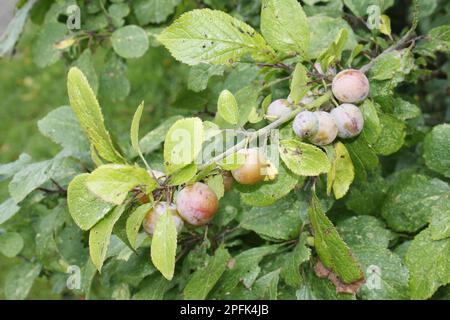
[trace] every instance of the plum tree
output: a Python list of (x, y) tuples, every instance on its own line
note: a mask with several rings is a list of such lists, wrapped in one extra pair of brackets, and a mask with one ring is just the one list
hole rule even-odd
[(144, 219), (143, 223), (143, 227), (146, 233), (153, 235), (155, 228), (157, 222), (160, 217), (168, 210), (172, 216), (178, 233), (180, 232), (184, 225), (183, 220), (179, 217), (178, 213), (174, 204), (170, 204), (166, 202), (158, 202), (155, 207), (149, 210)]
[(238, 183), (246, 185), (253, 185), (259, 182), (264, 180), (265, 176), (264, 174), (266, 165), (266, 163), (264, 159), (257, 148), (252, 148), (248, 149), (243, 149), (238, 152), (245, 155), (245, 160), (242, 166), (236, 169), (231, 171), (233, 177)]
[(266, 114), (266, 118), (270, 121), (274, 121), (279, 118), (290, 113), (293, 110), (289, 107), (290, 103), (287, 99), (278, 99), (274, 101), (268, 106), (268, 108)]
[(351, 138), (356, 136), (360, 134), (361, 130), (363, 129), (364, 121), (362, 113), (358, 107), (352, 104), (344, 103), (331, 111), (330, 113), (333, 117), (337, 125), (338, 131), (338, 136), (343, 139), (347, 138)]
[(368, 96), (369, 92), (369, 82), (367, 78), (364, 73), (358, 70), (352, 69), (348, 69), (340, 72), (333, 78), (332, 87), (332, 91), (335, 97), (339, 100), (343, 102), (350, 103), (355, 103), (359, 102), (363, 100)]
[(201, 182), (197, 182), (192, 185), (189, 185), (183, 188), (178, 194), (176, 200), (176, 207), (182, 219), (191, 225), (198, 226), (208, 223), (215, 215), (218, 209), (218, 200), (217, 196), (209, 186)]

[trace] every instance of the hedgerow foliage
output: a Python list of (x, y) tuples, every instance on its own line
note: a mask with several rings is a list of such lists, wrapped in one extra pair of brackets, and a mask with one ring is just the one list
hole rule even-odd
[[(24, 27), (37, 30), (31, 45), (32, 62), (44, 70), (64, 61), (67, 79), (51, 79), (56, 82), (67, 81), (67, 105), (57, 107), (37, 122), (40, 133), (61, 147), (53, 158), (40, 161), (23, 152), (15, 161), (0, 165), (0, 180), (8, 182), (9, 197), (0, 204), (0, 252), (6, 262), (3, 296), (8, 299), (26, 299), (37, 280), (48, 285), (57, 297), (96, 299), (424, 299), (449, 297), (450, 269), (450, 127), (448, 123), (448, 54), (450, 50), (449, 5), (444, 1), (415, 1), (397, 5), (392, 1), (315, 0), (209, 1), (104, 0), (96, 1), (44, 1), (21, 2), (12, 24), (0, 42), (0, 55), (14, 57), (14, 47)], [(329, 111), (339, 104), (330, 91), (336, 70), (357, 69), (365, 73), (370, 83), (369, 97), (357, 104), (365, 122), (361, 134), (349, 139), (338, 138), (324, 147), (295, 135), (291, 121), (301, 110)], [(141, 227), (146, 213), (160, 201), (175, 202), (181, 189), (200, 181), (210, 186), (219, 200), (219, 210), (208, 224), (197, 227), (186, 224), (178, 234), (168, 210), (161, 215), (151, 237)], [(253, 185), (234, 183), (230, 192), (224, 189), (224, 173), (239, 168), (244, 160), (239, 152), (257, 141), (271, 151), (267, 178)], [(273, 121), (266, 113), (271, 101), (289, 96), (289, 113)], [(65, 22), (73, 16), (73, 4), (79, 8), (81, 27), (71, 31)], [(232, 131), (234, 143), (216, 152), (217, 139)], [(143, 77), (130, 81), (128, 68), (137, 68)], [(116, 105), (125, 105), (126, 116), (113, 112)], [(278, 129), (276, 138), (269, 130)]]

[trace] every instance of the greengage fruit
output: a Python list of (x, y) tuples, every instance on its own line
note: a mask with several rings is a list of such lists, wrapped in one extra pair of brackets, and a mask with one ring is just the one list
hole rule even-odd
[(368, 96), (370, 87), (369, 82), (365, 74), (358, 70), (352, 69), (348, 69), (340, 72), (333, 78), (332, 87), (332, 91), (335, 97), (339, 100), (343, 102), (351, 103), (355, 103), (359, 102), (363, 100)]
[(146, 233), (153, 235), (157, 221), (168, 209), (173, 218), (177, 232), (178, 233), (180, 232), (184, 224), (182, 219), (179, 217), (178, 213), (174, 204), (169, 204), (166, 202), (158, 202), (155, 207), (149, 210), (144, 219), (143, 223), (143, 227)]
[(253, 148), (249, 149), (243, 149), (238, 152), (245, 155), (245, 160), (242, 166), (236, 169), (231, 171), (233, 178), (239, 183), (245, 185), (253, 185), (265, 179), (264, 171), (265, 172), (266, 163), (264, 159), (257, 148)]
[(346, 103), (337, 107), (330, 112), (334, 119), (337, 125), (338, 131), (338, 136), (343, 139), (350, 138), (354, 137), (360, 134), (361, 130), (363, 129), (364, 121), (362, 113), (358, 107), (352, 104)]

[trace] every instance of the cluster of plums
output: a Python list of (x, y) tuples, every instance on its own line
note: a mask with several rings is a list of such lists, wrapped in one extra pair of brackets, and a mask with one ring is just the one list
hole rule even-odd
[[(177, 194), (175, 204), (162, 201), (157, 203), (154, 208), (150, 209), (143, 221), (144, 230), (151, 235), (154, 233), (156, 222), (167, 210), (172, 215), (177, 231), (180, 232), (185, 222), (193, 226), (200, 226), (210, 222), (218, 210), (219, 203), (216, 193), (206, 184), (201, 182), (197, 182), (193, 184), (186, 186)], [(245, 155), (245, 161), (240, 167), (234, 170), (223, 172), (223, 176), (224, 190), (227, 191), (231, 189), (234, 180), (243, 185), (252, 185), (264, 180), (265, 176), (265, 169), (267, 162), (257, 148), (251, 148), (238, 151)], [(163, 174), (157, 171), (153, 171), (153, 176), (160, 178)]]
[[(293, 129), (297, 136), (308, 140), (312, 143), (318, 145), (326, 145), (334, 141), (337, 135), (341, 138), (350, 138), (359, 134), (363, 127), (363, 116), (358, 107), (351, 103), (358, 103), (365, 99), (369, 92), (369, 83), (367, 78), (361, 71), (350, 69), (342, 71), (335, 76), (332, 83), (332, 91), (335, 97), (343, 103), (329, 112), (321, 111), (301, 111), (293, 121)], [(143, 222), (144, 229), (148, 234), (153, 235), (157, 219), (167, 211), (172, 215), (177, 231), (180, 232), (185, 222), (194, 226), (201, 226), (211, 221), (218, 209), (219, 205), (217, 195), (207, 184), (199, 182), (183, 187), (176, 197), (175, 204), (166, 202), (158, 202), (147, 214)], [(245, 185), (253, 185), (266, 179), (268, 163), (256, 147), (238, 151), (246, 156), (244, 162), (238, 169), (223, 172), (224, 190), (229, 191), (235, 179), (238, 183)], [(270, 104), (267, 111), (268, 120), (274, 120), (291, 112), (292, 102), (287, 99), (279, 99)], [(313, 95), (309, 94), (299, 103), (305, 105), (313, 102)], [(152, 175), (158, 179), (164, 174), (153, 170)]]
[[(335, 76), (332, 83), (332, 90), (333, 94), (342, 104), (328, 112), (322, 111), (301, 111), (295, 118), (293, 122), (293, 129), (296, 135), (307, 140), (316, 145), (323, 146), (331, 143), (335, 140), (337, 136), (343, 139), (351, 138), (357, 136), (362, 130), (364, 123), (363, 115), (359, 109), (354, 103), (358, 103), (364, 100), (369, 94), (369, 82), (366, 76), (361, 71), (352, 69), (342, 71)], [(292, 112), (290, 98), (274, 100), (268, 107), (267, 112), (268, 119), (273, 120)], [(300, 104), (305, 105), (312, 102), (312, 95), (308, 95), (300, 101)]]

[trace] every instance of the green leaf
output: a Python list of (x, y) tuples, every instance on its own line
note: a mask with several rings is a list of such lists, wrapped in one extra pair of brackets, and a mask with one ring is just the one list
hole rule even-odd
[(397, 51), (393, 51), (380, 56), (378, 60), (375, 63), (371, 71), (372, 75), (373, 73), (372, 79), (379, 80), (385, 80), (392, 79), (401, 68), (401, 54)]
[(68, 90), (70, 103), (73, 110), (76, 115), (81, 126), (83, 128), (89, 139), (102, 158), (108, 161), (122, 163), (124, 160), (118, 151), (114, 147), (110, 137), (104, 125), (103, 116), (97, 100), (84, 75), (79, 69), (73, 67), (69, 70), (68, 77)]
[(7, 233), (0, 234), (0, 252), (5, 256), (9, 258), (12, 258), (18, 255), (22, 250), (24, 246), (24, 241), (22, 237), (19, 233), (13, 232), (5, 232)]
[(370, 247), (388, 248), (390, 240), (393, 238), (393, 233), (387, 229), (383, 222), (372, 216), (362, 215), (360, 216), (354, 216), (338, 222), (336, 227), (343, 240), (352, 248), (355, 246)]
[(114, 226), (121, 216), (125, 209), (125, 205), (121, 205), (116, 207), (105, 217), (100, 221), (90, 230), (89, 237), (89, 250), (92, 261), (95, 266), (100, 273), (107, 253), (110, 242), (111, 234)]
[(241, 282), (248, 288), (252, 286), (259, 274), (261, 269), (258, 265), (265, 256), (275, 253), (279, 247), (278, 245), (273, 245), (269, 246), (262, 246), (243, 251), (233, 258), (229, 263), (233, 265), (231, 268), (227, 268), (215, 287), (210, 297), (215, 297), (224, 298)]
[(222, 76), (225, 70), (224, 66), (220, 65), (211, 65), (202, 63), (191, 67), (189, 74), (188, 81), (188, 89), (193, 91), (198, 92), (202, 91), (206, 89), (210, 78), (213, 76)]
[(381, 132), (381, 126), (376, 107), (373, 101), (366, 99), (363, 104), (359, 108), (363, 115), (364, 122), (364, 126), (361, 134), (363, 135), (366, 141), (370, 144), (374, 143), (379, 139)]
[(327, 148), (326, 150), (330, 159), (331, 163), (331, 167), (327, 175), (327, 193), (330, 194), (332, 189), (333, 190), (335, 198), (338, 199), (342, 198), (347, 192), (354, 179), (354, 168), (349, 154), (343, 143), (337, 141), (332, 148)]
[(164, 144), (164, 163), (167, 174), (171, 174), (193, 162), (200, 153), (204, 139), (204, 133), (202, 121), (198, 118), (186, 118), (177, 121), (174, 123), (167, 133)]
[(380, 8), (381, 12), (383, 12), (394, 4), (394, 0), (343, 0), (344, 3), (356, 16), (363, 17), (367, 16), (367, 8), (372, 5), (376, 5)]
[(352, 283), (362, 279), (364, 276), (356, 260), (354, 259), (350, 250), (340, 236), (331, 222), (322, 210), (321, 205), (316, 195), (314, 193), (309, 210), (309, 216), (314, 233), (314, 243), (316, 251), (325, 267), (332, 270), (344, 283)]
[(95, 93), (99, 92), (98, 91), (98, 78), (94, 65), (92, 54), (90, 49), (85, 49), (83, 52), (74, 63), (74, 64), (71, 66), (76, 67), (82, 71), (82, 72), (86, 77), (90, 85), (94, 92)]
[(251, 54), (255, 60), (262, 61), (266, 61), (272, 59), (273, 55), (273, 50), (268, 46), (263, 37), (247, 24), (221, 11), (206, 9), (196, 9), (188, 12), (184, 14), (158, 36), (158, 40), (166, 47), (177, 60), (190, 65), (195, 65), (200, 63), (221, 64), (231, 64), (239, 60), (239, 58), (247, 54)]
[(138, 207), (137, 209), (133, 211), (127, 219), (126, 224), (126, 232), (128, 240), (132, 248), (135, 250), (137, 249), (137, 245), (136, 240), (137, 240), (137, 236), (142, 225), (144, 219), (146, 215), (152, 207), (152, 203), (148, 203)]
[(181, 0), (167, 0), (163, 1), (157, 0), (136, 0), (132, 2), (133, 10), (140, 25), (145, 25), (151, 23), (160, 23), (165, 21), (169, 15), (173, 13), (177, 5), (181, 4)]
[(147, 50), (149, 46), (149, 42), (148, 37), (145, 30), (135, 25), (128, 25), (123, 27), (122, 27), (113, 32), (111, 39), (112, 45), (115, 52), (120, 56), (127, 59), (132, 58), (138, 58), (144, 55)]
[(333, 64), (341, 61), (341, 56), (347, 42), (349, 33), (347, 29), (341, 28), (336, 38), (330, 45), (327, 49), (322, 52), (318, 58), (318, 61), (320, 61), (321, 68), (325, 73), (328, 69), (330, 64)]
[(140, 121), (141, 119), (144, 106), (144, 105), (143, 101), (138, 107), (133, 117), (133, 118), (130, 131), (131, 143), (133, 148), (135, 152), (141, 156), (142, 159), (143, 157), (142, 152), (141, 152), (139, 144), (139, 131)]
[(302, 284), (303, 278), (300, 272), (300, 268), (302, 264), (310, 259), (311, 255), (311, 249), (306, 245), (307, 241), (306, 240), (309, 234), (304, 231), (300, 236), (299, 242), (296, 246), (288, 256), (284, 264), (281, 272), (281, 276), (288, 285), (297, 288)]
[(374, 143), (373, 148), (375, 152), (383, 156), (387, 156), (396, 152), (402, 147), (405, 140), (405, 126), (403, 122), (392, 116), (382, 113), (379, 114), (381, 126), (381, 132), (380, 137), (377, 142)]
[(77, 225), (84, 230), (88, 230), (92, 227), (106, 215), (112, 209), (113, 205), (109, 203), (105, 202), (98, 198), (91, 192), (87, 188), (86, 184), (89, 174), (82, 174), (75, 177), (70, 183), (67, 190), (67, 196), (69, 212)]
[(13, 176), (31, 162), (31, 157), (26, 153), (22, 153), (17, 160), (14, 161), (9, 163), (4, 164), (0, 164), (0, 181), (9, 178)]
[(66, 36), (68, 32), (68, 29), (66, 25), (61, 23), (52, 22), (44, 25), (42, 29), (39, 33), (36, 41), (32, 47), (33, 60), (36, 65), (41, 68), (52, 65), (58, 61), (61, 57), (63, 51), (56, 48), (55, 44), (63, 40)]
[(306, 95), (309, 90), (308, 82), (309, 80), (306, 67), (304, 67), (301, 63), (297, 63), (293, 73), (293, 77), (290, 88), (290, 95), (289, 95), (292, 100), (294, 104), (298, 104), (302, 98)]
[(438, 204), (437, 211), (438, 211), (450, 202), (449, 193), (450, 188), (447, 183), (435, 178), (429, 178), (423, 175), (413, 174), (405, 177), (396, 179), (388, 192), (382, 208), (382, 214), (390, 227), (395, 230), (401, 232), (415, 232), (426, 226), (431, 219), (433, 212), (431, 209)]
[(362, 286), (358, 292), (358, 296), (363, 299), (372, 300), (408, 300), (410, 297), (408, 281), (409, 275), (408, 269), (404, 266), (400, 258), (387, 249), (368, 244), (359, 246), (352, 246), (353, 253), (365, 271), (366, 283)]
[(193, 163), (182, 168), (171, 175), (168, 183), (172, 186), (176, 186), (187, 183), (192, 180), (195, 176), (197, 172), (197, 165)]
[(218, 103), (218, 114), (226, 121), (234, 125), (238, 123), (239, 117), (239, 112), (237, 102), (234, 96), (231, 92), (227, 90), (223, 90), (219, 96)]
[(447, 200), (440, 203), (435, 204), (430, 210), (435, 213), (431, 216), (430, 227), (431, 235), (433, 240), (440, 240), (445, 238), (450, 237), (450, 201)]
[(326, 154), (319, 148), (310, 144), (304, 143), (294, 139), (288, 140), (281, 140), (279, 146), (280, 156), (288, 168), (294, 173), (301, 176), (316, 176), (329, 171), (331, 166)]
[(254, 284), (252, 290), (256, 295), (262, 299), (277, 300), (278, 294), (278, 285), (280, 273), (281, 269), (276, 270), (271, 272), (259, 278)]
[(177, 231), (172, 217), (169, 211), (166, 211), (158, 220), (155, 227), (155, 231), (153, 235), (151, 246), (151, 258), (154, 265), (162, 274), (167, 280), (171, 280), (173, 277), (175, 266), (175, 259), (177, 243)]
[(15, 45), (18, 40), (26, 22), (31, 9), (36, 2), (37, 1), (28, 1), (19, 9), (15, 11), (14, 15), (7, 25), (0, 38), (0, 57), (4, 57), (10, 54), (13, 50)]
[[(152, 152), (158, 149), (164, 141), (165, 136), (170, 128), (174, 123), (183, 118), (180, 116), (172, 116), (160, 123), (158, 127), (149, 132), (139, 141), (139, 145), (141, 149), (143, 154), (147, 154)], [(133, 157), (137, 154), (132, 154)]]
[(104, 67), (101, 74), (101, 85), (100, 87), (102, 95), (107, 97), (112, 101), (120, 101), (125, 99), (129, 95), (131, 88), (130, 82), (127, 78), (127, 66), (121, 58), (112, 52), (107, 59)]
[(254, 185), (243, 185), (237, 184), (236, 187), (241, 194), (241, 198), (243, 202), (251, 206), (261, 207), (262, 206), (268, 206), (274, 204), (277, 200), (282, 198), (295, 188), (296, 185), (300, 184), (303, 180), (288, 170), (286, 168), (282, 163), (278, 169), (278, 174), (276, 179), (271, 181), (264, 181)]
[(86, 185), (89, 190), (104, 201), (119, 205), (126, 199), (128, 193), (135, 187), (143, 187), (146, 193), (153, 191), (158, 185), (157, 183), (145, 169), (138, 167), (126, 165), (110, 164), (108, 165), (103, 165), (92, 172), (87, 178)]
[(355, 170), (355, 176), (360, 180), (367, 180), (367, 172), (378, 166), (379, 160), (373, 149), (369, 145), (364, 136), (360, 135), (360, 136), (349, 143), (344, 143), (351, 157)]
[(310, 35), (307, 18), (299, 2), (295, 0), (262, 0), (261, 23), (261, 30), (264, 37), (273, 48), (287, 54), (298, 54), (306, 59), (309, 47)]
[(231, 257), (227, 250), (226, 250), (222, 244), (216, 251), (213, 257), (211, 257), (209, 261), (205, 267), (198, 270), (193, 273), (183, 291), (184, 299), (189, 300), (203, 300), (207, 298), (208, 294), (226, 270), (227, 264)]
[(173, 282), (171, 282), (166, 279), (159, 274), (153, 274), (143, 280), (141, 285), (139, 286), (143, 288), (139, 290), (132, 298), (134, 300), (163, 300), (165, 294), (167, 290), (168, 290), (173, 286)]
[(243, 127), (249, 120), (253, 110), (256, 110), (258, 106), (257, 102), (259, 90), (259, 87), (254, 84), (246, 86), (236, 92), (236, 99), (238, 103), (239, 109), (239, 126)]
[(440, 124), (442, 125), (435, 126), (430, 133), (427, 134), (424, 141), (424, 151), (423, 156), (425, 160), (426, 165), (431, 169), (443, 175), (448, 178), (450, 177), (450, 124)]
[(298, 236), (303, 222), (300, 217), (299, 212), (301, 204), (293, 194), (292, 196), (281, 199), (273, 205), (265, 207), (254, 207), (247, 211), (244, 211), (240, 225), (242, 228), (253, 231), (264, 237), (279, 240), (289, 240)]
[(42, 268), (40, 264), (28, 262), (22, 262), (10, 270), (6, 276), (4, 284), (4, 292), (6, 299), (11, 300), (21, 300), (25, 299), (28, 295), (35, 280), (39, 275)]
[(413, 119), (418, 117), (421, 115), (421, 111), (419, 107), (418, 106), (400, 98), (395, 98), (393, 103), (394, 107), (393, 114), (397, 119), (405, 121), (406, 120)]
[(215, 193), (218, 199), (220, 200), (224, 195), (225, 190), (224, 189), (224, 184), (223, 177), (221, 174), (217, 174), (219, 175), (212, 176), (205, 180), (205, 182)]
[(20, 208), (16, 203), (13, 198), (9, 198), (0, 204), (0, 225), (7, 221), (15, 215), (20, 209)]
[(309, 58), (316, 58), (330, 46), (336, 39), (343, 28), (347, 30), (348, 34), (348, 38), (344, 46), (344, 50), (351, 50), (358, 45), (354, 32), (345, 20), (338, 18), (334, 18), (318, 15), (316, 16), (308, 17), (308, 22), (311, 33), (310, 38), (315, 40), (310, 43), (309, 54)]
[(450, 238), (434, 241), (431, 239), (431, 233), (429, 229), (425, 229), (418, 234), (411, 243), (406, 255), (405, 262), (410, 272), (410, 287), (412, 299), (429, 299), (439, 287), (450, 283)]
[(38, 121), (38, 128), (41, 133), (56, 143), (60, 144), (70, 155), (78, 156), (89, 151), (89, 143), (80, 126), (75, 115), (70, 107), (64, 106), (50, 112), (46, 117)]

